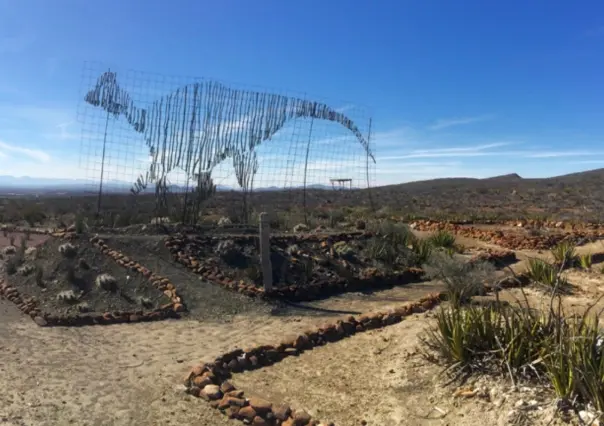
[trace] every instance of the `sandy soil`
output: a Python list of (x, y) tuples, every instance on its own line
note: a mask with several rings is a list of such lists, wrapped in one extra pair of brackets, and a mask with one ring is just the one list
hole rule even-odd
[(138, 425), (205, 425), (209, 426), (233, 424), (202, 401), (188, 396), (178, 384), (190, 366), (202, 359), (209, 360), (230, 349), (273, 342), (288, 335), (299, 333), (311, 325), (326, 321), (320, 317), (295, 317), (281, 318), (268, 316), (238, 317), (224, 323), (201, 322), (184, 320), (79, 328), (41, 328), (28, 318), (19, 313), (10, 302), (0, 300), (0, 389), (0, 423), (10, 425)]
[[(0, 230), (0, 247), (4, 247), (10, 245), (11, 237), (13, 240), (13, 242), (16, 246), (20, 245), (21, 240), (25, 234), (16, 232), (10, 232), (5, 235)], [(27, 246), (34, 247), (39, 245), (43, 243), (51, 237), (47, 235), (35, 234), (31, 233), (27, 242)]]
[[(454, 397), (455, 386), (443, 386), (442, 368), (427, 361), (418, 351), (419, 337), (431, 324), (429, 314), (413, 316), (398, 324), (382, 329), (359, 334), (339, 342), (314, 349), (297, 357), (290, 357), (270, 368), (237, 374), (232, 383), (244, 389), (252, 389), (257, 395), (278, 403), (286, 403), (297, 409), (304, 409), (313, 415), (341, 426), (370, 425), (490, 425), (527, 424), (544, 425), (552, 419), (551, 394), (541, 389), (526, 388), (512, 394), (504, 378), (483, 380), (470, 387), (483, 387), (486, 396), (463, 399)], [(524, 400), (538, 401), (538, 413), (526, 419), (513, 406)]]
[[(207, 361), (230, 349), (265, 343), (274, 343), (347, 313), (379, 310), (411, 300), (438, 289), (434, 283), (423, 283), (367, 294), (352, 293), (292, 308), (287, 315), (264, 309), (252, 309), (220, 323), (207, 317), (203, 322), (190, 319), (174, 321), (79, 328), (40, 328), (8, 302), (0, 299), (0, 388), (0, 423), (10, 425), (199, 425), (216, 426), (238, 424), (228, 420), (199, 399), (184, 394), (180, 379), (189, 367), (200, 360)], [(461, 425), (546, 424), (553, 413), (548, 393), (541, 390), (509, 394), (503, 381), (488, 381), (482, 384), (491, 398), (458, 399), (452, 396), (454, 388), (443, 386), (440, 367), (427, 363), (417, 352), (418, 337), (429, 324), (428, 314), (414, 316), (397, 325), (357, 335), (343, 341), (321, 347), (262, 370), (236, 375), (233, 381), (244, 390), (275, 402), (283, 401), (339, 425), (359, 425), (364, 420), (370, 425)], [(593, 272), (569, 271), (569, 277), (579, 290), (567, 300), (580, 306), (604, 291), (604, 277), (596, 264)], [(521, 400), (537, 400), (540, 409), (526, 415), (512, 408)], [(602, 251), (602, 243), (578, 250), (582, 253)], [(544, 255), (526, 252), (518, 256)], [(535, 291), (535, 300), (543, 296)], [(513, 268), (523, 268), (521, 261)]]

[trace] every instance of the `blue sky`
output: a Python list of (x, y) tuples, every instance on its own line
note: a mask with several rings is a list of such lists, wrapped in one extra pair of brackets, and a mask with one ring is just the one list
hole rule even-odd
[[(82, 87), (92, 82), (94, 69), (83, 74), (84, 61), (96, 61), (119, 70), (139, 70), (157, 74), (145, 96), (154, 96), (187, 79), (169, 79), (173, 75), (215, 78), (244, 87), (256, 86), (288, 94), (298, 92), (323, 100), (357, 118), (365, 131), (370, 114), (377, 163), (371, 175), (374, 185), (440, 177), (460, 176), (481, 177), (516, 172), (525, 177), (542, 177), (604, 167), (604, 4), (600, 1), (411, 1), (290, 1), (264, 0), (178, 1), (106, 0), (102, 2), (67, 0), (0, 0), (0, 175), (95, 178), (102, 117), (81, 104)], [(314, 128), (315, 149), (311, 154), (308, 181), (324, 184), (331, 177), (363, 178), (362, 154), (352, 138), (330, 122)], [(283, 185), (288, 172), (299, 182), (306, 128), (301, 125), (286, 130), (280, 139), (261, 153), (260, 185)], [(108, 156), (115, 160), (105, 173), (129, 181), (146, 158), (135, 135), (112, 123), (115, 128)], [(118, 71), (133, 88), (137, 85), (136, 74)], [(297, 138), (296, 159), (292, 162), (291, 140)], [(225, 168), (223, 182), (233, 181)]]

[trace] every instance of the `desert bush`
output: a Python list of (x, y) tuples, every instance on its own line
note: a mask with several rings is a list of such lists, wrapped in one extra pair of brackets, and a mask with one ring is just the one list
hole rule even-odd
[(103, 290), (113, 292), (117, 290), (117, 280), (112, 276), (108, 274), (104, 273), (96, 277), (95, 282), (96, 287)]
[(417, 266), (422, 265), (428, 262), (433, 252), (433, 246), (430, 241), (416, 238), (411, 242), (412, 260), (412, 264)]
[(562, 269), (561, 266), (556, 265), (537, 258), (530, 258), (529, 260), (527, 273), (529, 277), (534, 283), (539, 284), (545, 287), (549, 290), (557, 292), (564, 292), (569, 290), (570, 285), (566, 279), (561, 276)]
[(444, 362), (449, 372), (455, 372), (458, 378), (460, 374), (485, 373), (509, 376), (514, 384), (519, 380), (549, 382), (558, 397), (567, 403), (578, 402), (585, 406), (589, 404), (599, 411), (604, 411), (604, 333), (598, 326), (598, 315), (590, 315), (589, 310), (582, 315), (572, 317), (565, 315), (559, 295), (553, 295), (548, 307), (542, 310), (532, 308), (526, 300), (523, 306), (509, 306), (497, 301), (489, 306), (455, 305), (448, 308), (441, 308), (436, 314), (436, 325), (428, 330), (421, 340), (426, 350), (427, 359), (437, 362)]
[(456, 240), (455, 235), (445, 230), (440, 230), (428, 237), (428, 240), (435, 248), (454, 249)]
[(561, 268), (566, 268), (574, 266), (577, 261), (576, 248), (572, 242), (568, 241), (563, 241), (550, 250), (554, 258), (554, 263)]
[(398, 257), (398, 252), (396, 247), (384, 240), (379, 238), (373, 238), (368, 241), (366, 248), (366, 253), (368, 257), (379, 261), (387, 265), (393, 266), (396, 261)]
[(344, 241), (340, 241), (333, 244), (333, 251), (340, 257), (345, 259), (349, 259), (355, 256), (355, 249), (348, 244)]
[(338, 225), (346, 220), (347, 214), (350, 214), (344, 209), (334, 209), (329, 212), (329, 227), (332, 228), (336, 228)]
[(410, 229), (405, 225), (396, 223), (389, 221), (384, 221), (377, 224), (377, 227), (373, 230), (376, 234), (378, 236), (388, 243), (396, 248), (409, 247), (416, 238)]
[(494, 266), (487, 262), (465, 262), (454, 258), (444, 253), (436, 252), (430, 256), (428, 260), (423, 266), (426, 275), (429, 279), (441, 281), (445, 284), (447, 296), (452, 305), (458, 306), (468, 301), (471, 297), (484, 293), (484, 283), (492, 279), (495, 271)]
[(252, 282), (257, 283), (261, 282), (262, 278), (262, 272), (260, 266), (261, 265), (253, 264), (251, 265), (245, 269), (245, 274)]
[(46, 214), (42, 210), (40, 206), (34, 205), (30, 205), (24, 209), (23, 213), (23, 217), (30, 227), (34, 227), (38, 223), (43, 222), (46, 218)]

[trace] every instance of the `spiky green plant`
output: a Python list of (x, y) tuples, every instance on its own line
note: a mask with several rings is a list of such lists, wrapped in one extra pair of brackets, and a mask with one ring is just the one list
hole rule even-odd
[(427, 262), (422, 265), (426, 275), (429, 279), (441, 281), (445, 286), (448, 298), (452, 305), (457, 306), (469, 301), (472, 297), (481, 294), (484, 290), (484, 283), (492, 279), (495, 270), (494, 266), (487, 262), (467, 262), (456, 259), (440, 252), (436, 252), (431, 254)]
[(554, 263), (558, 266), (562, 268), (566, 268), (574, 266), (577, 261), (576, 246), (572, 242), (568, 241), (563, 241), (550, 250), (554, 258)]
[(579, 257), (579, 261), (581, 268), (586, 270), (591, 269), (592, 265), (593, 258), (591, 254), (584, 254)]
[(438, 248), (451, 249), (455, 248), (455, 243), (456, 239), (454, 235), (448, 231), (444, 230), (440, 230), (428, 237), (428, 241), (432, 244), (433, 247)]

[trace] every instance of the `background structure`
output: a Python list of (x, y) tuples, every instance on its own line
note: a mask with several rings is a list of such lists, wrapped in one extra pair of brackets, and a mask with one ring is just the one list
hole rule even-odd
[(109, 225), (166, 220), (191, 224), (215, 222), (225, 216), (234, 224), (251, 225), (259, 212), (296, 211), (306, 220), (312, 209), (329, 202), (334, 193), (334, 181), (346, 181), (347, 185), (336, 185), (337, 190), (354, 192), (362, 204), (370, 204), (370, 188), (374, 178), (375, 160), (371, 138), (371, 119), (368, 109), (349, 103), (320, 100), (302, 93), (280, 91), (201, 78), (168, 76), (117, 68), (100, 63), (85, 63), (77, 117), (82, 127), (80, 166), (85, 170), (99, 219)]

